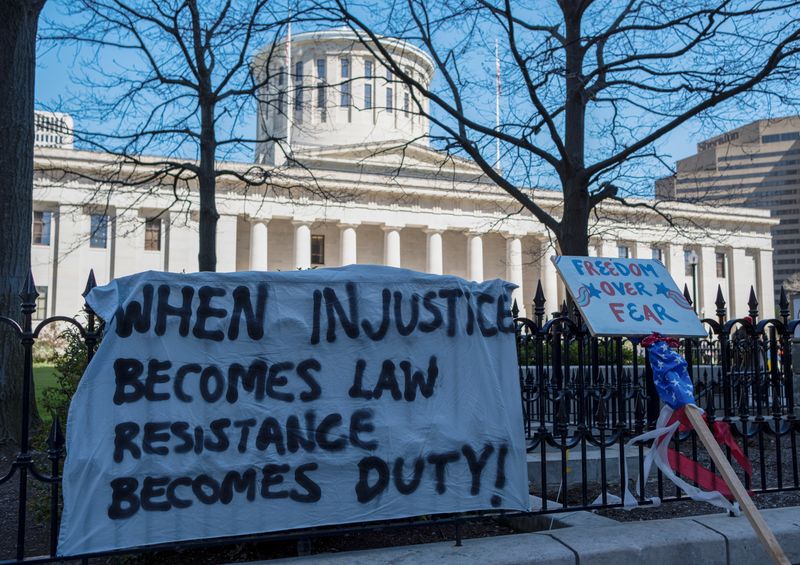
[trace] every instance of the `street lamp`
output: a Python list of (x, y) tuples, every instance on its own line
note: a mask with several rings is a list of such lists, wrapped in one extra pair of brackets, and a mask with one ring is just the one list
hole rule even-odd
[(699, 257), (695, 250), (690, 250), (686, 255), (686, 263), (691, 266), (692, 284), (692, 290), (693, 308), (696, 313), (698, 311), (697, 298), (697, 289), (696, 280), (697, 266), (699, 262)]

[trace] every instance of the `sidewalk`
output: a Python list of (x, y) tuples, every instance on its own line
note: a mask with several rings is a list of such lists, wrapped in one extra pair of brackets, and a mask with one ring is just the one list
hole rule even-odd
[[(307, 557), (250, 563), (334, 565), (355, 564), (386, 565), (430, 563), (505, 565), (530, 563), (540, 565), (631, 565), (640, 563), (651, 565), (686, 565), (693, 562), (708, 565), (764, 565), (771, 562), (745, 517), (733, 518), (723, 514), (637, 522), (617, 522), (586, 512), (577, 512), (560, 519), (562, 527), (543, 532), (463, 540), (463, 547), (455, 547), (453, 541), (333, 554), (321, 554)], [(800, 506), (762, 510), (763, 516), (792, 562), (800, 563)]]

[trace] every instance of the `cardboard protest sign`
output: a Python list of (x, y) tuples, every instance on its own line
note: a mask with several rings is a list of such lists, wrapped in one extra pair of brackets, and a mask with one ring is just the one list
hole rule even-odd
[(60, 556), (184, 540), (481, 509), (527, 509), (529, 501), (513, 321), (509, 310), (512, 285), (498, 280), (480, 283), (386, 267), (353, 266), (344, 268), (289, 272), (214, 273), (182, 274), (149, 272), (122, 278), (91, 291), (87, 302), (107, 323), (103, 340), (81, 381), (70, 408), (63, 484), (64, 506), (58, 549)]
[(680, 291), (664, 265), (656, 260), (589, 257), (565, 256), (555, 256), (553, 260), (559, 274), (593, 335), (602, 336), (627, 336), (648, 335), (655, 331), (663, 335), (679, 337), (702, 337), (708, 335), (691, 306)]

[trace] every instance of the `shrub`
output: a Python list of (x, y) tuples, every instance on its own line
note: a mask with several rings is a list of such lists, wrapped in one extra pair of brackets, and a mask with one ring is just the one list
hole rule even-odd
[(86, 346), (78, 330), (72, 327), (59, 334), (64, 344), (63, 350), (52, 358), (56, 371), (56, 386), (45, 388), (42, 392), (42, 408), (54, 417), (58, 416), (63, 424), (66, 422), (68, 407), (87, 364), (87, 355)]

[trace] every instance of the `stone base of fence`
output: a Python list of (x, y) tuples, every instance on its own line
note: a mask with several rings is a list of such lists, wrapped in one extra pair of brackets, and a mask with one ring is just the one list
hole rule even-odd
[[(609, 524), (605, 521), (593, 521), (570, 527), (554, 527), (541, 532), (464, 540), (462, 547), (456, 547), (453, 542), (446, 542), (333, 554), (323, 554), (300, 558), (258, 562), (265, 565), (310, 563), (316, 565), (364, 564), (377, 565), (431, 563), (454, 564), (477, 563), (489, 565), (523, 564), (550, 565), (576, 565), (580, 563), (614, 563), (676, 565), (699, 563), (706, 565), (759, 565), (771, 562), (745, 517), (733, 518), (723, 514), (694, 517)], [(762, 510), (763, 515), (791, 562), (800, 562), (800, 506)], [(647, 513), (647, 508), (633, 511)], [(543, 520), (543, 527), (548, 528), (547, 520)]]
[[(618, 485), (620, 477), (620, 466), (619, 447), (613, 446), (604, 449), (605, 463), (600, 449), (593, 446), (587, 446), (585, 460), (579, 447), (566, 451), (566, 481), (569, 486), (580, 485), (584, 480), (590, 484), (602, 484), (603, 478), (608, 485)], [(548, 490), (555, 489), (562, 485), (563, 480), (562, 471), (562, 450), (547, 450), (546, 455), (546, 483)], [(535, 487), (542, 487), (542, 478), (541, 455), (538, 451), (527, 455), (528, 481)], [(629, 447), (626, 452), (628, 480), (638, 477), (639, 451)], [(644, 449), (643, 455), (647, 453), (648, 449)], [(602, 474), (605, 466), (605, 475)]]

